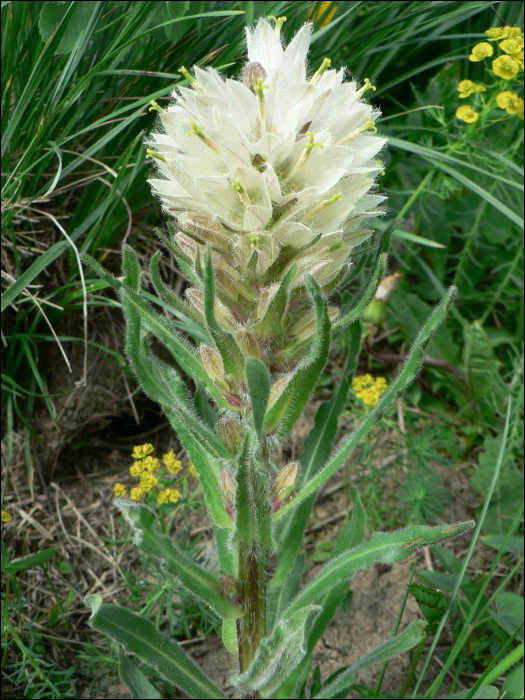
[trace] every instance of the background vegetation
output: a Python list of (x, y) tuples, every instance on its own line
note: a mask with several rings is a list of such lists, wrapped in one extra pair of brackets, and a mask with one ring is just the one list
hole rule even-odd
[[(14, 697), (78, 697), (90, 682), (114, 674), (119, 655), (103, 641), (89, 636), (82, 596), (93, 585), (128, 603), (187, 643), (217, 630), (214, 616), (179, 591), (168, 590), (160, 569), (133, 556), (126, 526), (111, 515), (111, 484), (127, 470), (132, 444), (155, 438), (155, 447), (176, 447), (153, 405), (139, 395), (122, 354), (120, 306), (102, 282), (79, 267), (79, 252), (87, 251), (118, 272), (121, 243), (131, 243), (146, 263), (159, 244), (153, 229), (164, 224), (146, 181), (150, 168), (141, 138), (151, 130), (156, 114), (148, 111), (151, 99), (166, 105), (175, 86), (185, 82), (178, 68), (209, 64), (228, 76), (237, 76), (245, 54), (244, 27), (263, 15), (287, 15), (283, 33), (288, 40), (309, 16), (315, 23), (310, 64), (315, 67), (328, 55), (334, 67), (347, 66), (348, 77), (378, 86), (371, 100), (383, 110), (377, 129), (389, 139), (381, 188), (388, 196), (387, 215), (377, 226), (402, 216), (391, 247), (391, 270), (400, 272), (398, 288), (368, 325), (361, 358), (361, 370), (392, 377), (428, 313), (450, 283), (459, 286), (458, 304), (429, 347), (426, 369), (394, 411), (384, 416), (374, 436), (337, 482), (348, 500), (349, 483), (358, 483), (374, 526), (394, 528), (414, 521), (439, 521), (444, 508), (456, 515), (459, 491), (477, 517), (492, 492), (481, 534), (464, 578), (458, 579), (462, 562), (447, 549), (437, 553), (436, 570), (417, 570), (415, 576), (428, 588), (462, 592), (447, 622), (448, 634), (432, 652), (444, 663), (451, 693), (498, 668), (494, 681), (507, 672), (506, 698), (521, 696), (519, 659), (523, 656), (523, 274), (523, 121), (517, 118), (468, 124), (455, 118), (460, 80), (483, 80), (483, 64), (468, 62), (469, 51), (491, 26), (523, 26), (523, 7), (516, 2), (393, 2), (2, 2), (2, 508), (13, 518), (2, 527), (2, 692)], [(201, 546), (203, 505), (197, 482), (184, 473), (181, 500), (166, 512), (166, 524), (195, 556), (206, 556)], [(327, 558), (348, 509), (313, 520), (306, 552), (313, 566)], [(344, 360), (345, 338), (317, 390), (319, 400), (330, 393)], [(186, 283), (165, 255), (163, 271), (180, 293)], [(358, 293), (367, 276), (366, 250), (355, 257), (364, 264), (351, 289)], [(432, 675), (423, 684), (428, 698), (439, 692)], [(379, 691), (358, 687), (363, 697), (382, 697)], [(346, 421), (360, 404), (350, 395)], [(193, 334), (191, 323), (178, 318), (181, 330)], [(153, 671), (149, 677), (160, 691), (166, 691)]]

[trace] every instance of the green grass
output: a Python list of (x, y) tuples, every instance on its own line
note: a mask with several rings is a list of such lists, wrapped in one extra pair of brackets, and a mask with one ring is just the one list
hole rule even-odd
[[(402, 217), (407, 221), (393, 236), (390, 267), (401, 272), (400, 284), (387, 303), (385, 321), (370, 340), (374, 354), (362, 353), (362, 369), (379, 375), (391, 370), (393, 363), (380, 357), (405, 355), (424, 319), (450, 283), (459, 286), (458, 304), (426, 351), (435, 360), (404, 397), (406, 429), (401, 433), (395, 411), (387, 414), (361, 454), (362, 486), (371, 520), (383, 528), (408, 524), (406, 504), (413, 518), (436, 518), (448, 497), (427, 466), (433, 462), (452, 469), (465, 462), (478, 516), (487, 502), (484, 526), (475, 545), (480, 559), (488, 546), (504, 568), (507, 588), (523, 573), (523, 553), (516, 550), (520, 530), (499, 514), (515, 517), (521, 507), (520, 488), (523, 482), (523, 123), (517, 118), (478, 128), (456, 120), (457, 84), (462, 79), (483, 80), (483, 67), (468, 60), (469, 48), (485, 38), (484, 29), (502, 22), (523, 26), (523, 7), (514, 2), (335, 2), (317, 15), (321, 2), (102, 2), (86, 3), (2, 2), (2, 347), (3, 506), (20, 438), (31, 493), (37, 484), (34, 446), (41, 439), (34, 427), (35, 415), (45, 409), (55, 419), (54, 397), (49, 395), (47, 358), (50, 344), (60, 345), (64, 373), (70, 373), (68, 354), (75, 343), (86, 353), (105, 352), (127, 372), (124, 356), (91, 340), (89, 321), (103, 306), (119, 307), (100, 280), (81, 270), (79, 252), (89, 252), (118, 274), (120, 245), (125, 241), (147, 256), (155, 246), (153, 229), (164, 224), (146, 181), (150, 168), (142, 141), (153, 126), (156, 114), (148, 111), (152, 98), (165, 105), (174, 87), (185, 82), (177, 69), (197, 63), (236, 77), (244, 58), (244, 27), (263, 15), (287, 15), (283, 33), (288, 40), (313, 11), (317, 17), (310, 62), (314, 68), (328, 55), (334, 67), (347, 66), (349, 76), (361, 81), (367, 76), (378, 89), (370, 98), (384, 113), (377, 130), (389, 138), (380, 188), (388, 195), (387, 219)], [(3, 673), (16, 685), (25, 682), (27, 697), (70, 697), (74, 692), (75, 648), (69, 664), (57, 666), (42, 652), (57, 643), (53, 636), (43, 641), (31, 631), (31, 620), (51, 622), (51, 609), (40, 619), (17, 581), (25, 572), (2, 573), (2, 606), (8, 603), (12, 629), (2, 624)], [(485, 583), (495, 587), (472, 621), (455, 657), (443, 659), (458, 680), (465, 669), (481, 673), (517, 649), (512, 641), (504, 652), (486, 641), (495, 634), (490, 609), (494, 612), (501, 580), (475, 575), (472, 584), (478, 592)], [(170, 626), (180, 636), (212, 630), (214, 621), (188, 599)], [(165, 593), (153, 601), (161, 579), (143, 588), (138, 572), (129, 582), (133, 598), (152, 614), (167, 615), (170, 608)], [(405, 450), (382, 474), (374, 474), (372, 458), (383, 434), (395, 430)], [(502, 442), (509, 397), (513, 397), (507, 441), (490, 505), (486, 500)], [(451, 628), (456, 640), (471, 611), (459, 606)], [(87, 359), (76, 375), (71, 374), (70, 393), (83, 390)], [(91, 647), (85, 656), (107, 666), (113, 656)], [(65, 619), (70, 612), (64, 593), (52, 603)], [(366, 280), (367, 264), (351, 288), (358, 292)], [(335, 5), (337, 9), (328, 26), (320, 27)], [(329, 390), (335, 375), (329, 372), (323, 380)], [(509, 534), (510, 549), (500, 552), (503, 539)], [(179, 318), (180, 328), (191, 333), (191, 325)], [(320, 562), (328, 549), (314, 549)]]

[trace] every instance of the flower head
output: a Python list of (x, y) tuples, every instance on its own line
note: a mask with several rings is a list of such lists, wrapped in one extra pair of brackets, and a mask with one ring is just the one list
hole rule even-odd
[(494, 27), (485, 31), (488, 37), (491, 41), (502, 39), (507, 37), (508, 35), (507, 27)]
[(140, 488), (144, 491), (148, 491), (152, 489), (157, 483), (157, 478), (152, 474), (146, 471), (141, 474), (140, 479)]
[(493, 55), (494, 50), (492, 46), (487, 42), (480, 42), (473, 47), (470, 55), (469, 56), (469, 61), (474, 62), (482, 61), (485, 57), (489, 57)]
[(519, 53), (515, 54), (512, 55), (512, 59), (516, 62), (517, 62), (520, 68), (523, 69), (524, 67), (524, 53), (523, 48)]
[(152, 453), (154, 449), (153, 445), (148, 443), (138, 446), (134, 446), (133, 451), (131, 456), (135, 459), (141, 459)]
[(129, 469), (129, 472), (131, 476), (138, 476), (144, 471), (145, 467), (144, 460), (138, 460), (133, 463)]
[(114, 484), (113, 489), (114, 493), (116, 497), (121, 497), (125, 495), (126, 491), (126, 489), (124, 485), (118, 482)]
[(181, 496), (177, 488), (173, 489), (166, 487), (167, 488), (159, 492), (156, 499), (159, 504), (170, 502), (177, 502)]
[(136, 488), (131, 489), (130, 494), (131, 499), (136, 501), (140, 500), (144, 492), (142, 488), (138, 487), (134, 487)]
[(198, 474), (197, 473), (194, 465), (192, 461), (190, 460), (188, 460), (189, 472), (193, 477), (198, 478)]
[(519, 70), (519, 63), (511, 57), (506, 55), (501, 55), (492, 62), (492, 69), (496, 75), (506, 80), (510, 80), (516, 76)]
[(172, 449), (169, 453), (163, 455), (162, 459), (164, 464), (167, 468), (169, 472), (173, 474), (177, 474), (181, 470), (182, 464), (176, 457)]
[(479, 113), (475, 112), (470, 105), (461, 105), (456, 112), (456, 117), (459, 119), (468, 123), (472, 123), (476, 121), (479, 117)]
[(510, 54), (514, 54), (518, 53), (523, 50), (524, 44), (523, 37), (520, 36), (514, 39), (506, 39), (500, 42), (499, 46), (505, 53)]
[(520, 105), (523, 101), (517, 94), (512, 92), (508, 90), (499, 93), (496, 98), (496, 102), (501, 109), (505, 109), (509, 114), (515, 114), (519, 112)]
[[(333, 289), (349, 268), (352, 249), (370, 237), (373, 232), (361, 224), (364, 217), (378, 215), (383, 196), (372, 192), (379, 172), (376, 157), (386, 140), (375, 135), (379, 112), (362, 99), (366, 89), (372, 89), (369, 79), (361, 89), (355, 82), (344, 82), (345, 69), (333, 70), (329, 58), (324, 59), (310, 78), (307, 74), (307, 59), (312, 23), (305, 24), (285, 49), (278, 35), (282, 22), (271, 23), (261, 18), (254, 30), (247, 29), (248, 61), (242, 70), (242, 80), (224, 79), (215, 69), (194, 67), (194, 76), (174, 94), (174, 103), (158, 114), (159, 126), (146, 145), (166, 159), (150, 159), (159, 174), (149, 181), (168, 215), (176, 217), (174, 242), (198, 279), (207, 246), (210, 250), (217, 296), (222, 306), (215, 308), (218, 323), (233, 334), (245, 353), (268, 361), (292, 340), (286, 333), (312, 305), (303, 274), (310, 273), (326, 293)], [(272, 343), (268, 343), (269, 326), (262, 310), (271, 308), (270, 290), (275, 293), (283, 276), (295, 269), (287, 291), (293, 303), (287, 305), (288, 326), (272, 325)], [(227, 396), (230, 376), (209, 347), (200, 346), (199, 351), (219, 390)], [(197, 313), (204, 314), (202, 289), (188, 289), (187, 296)]]
[(4, 522), (9, 522), (12, 518), (12, 516), (6, 511), (2, 509), (1, 512), (1, 521)]
[(465, 98), (469, 96), (474, 93), (478, 93), (486, 91), (486, 88), (482, 85), (469, 80), (464, 80), (459, 83), (458, 88), (460, 98)]
[(385, 378), (380, 376), (374, 379), (371, 374), (366, 374), (354, 378), (352, 384), (352, 389), (356, 397), (362, 400), (365, 405), (370, 406), (377, 404), (381, 395), (387, 387), (387, 382)]
[(151, 456), (146, 456), (143, 461), (144, 468), (147, 472), (151, 474), (156, 471), (160, 467), (160, 463), (159, 459)]

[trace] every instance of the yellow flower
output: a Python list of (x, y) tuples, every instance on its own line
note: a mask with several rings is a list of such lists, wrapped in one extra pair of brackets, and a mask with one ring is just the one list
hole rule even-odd
[(497, 95), (496, 100), (497, 104), (501, 109), (505, 109), (509, 114), (515, 114), (519, 112), (520, 102), (521, 98), (517, 94), (510, 91), (503, 91)]
[(387, 387), (387, 380), (383, 377), (377, 377), (375, 380), (370, 374), (366, 374), (354, 378), (352, 384), (352, 389), (356, 397), (362, 400), (365, 405), (371, 406), (377, 404), (381, 395)]
[(522, 37), (518, 37), (515, 39), (506, 39), (499, 43), (499, 47), (507, 54), (514, 54), (518, 53), (523, 50), (524, 42)]
[(469, 96), (473, 93), (478, 93), (486, 91), (486, 88), (482, 85), (469, 80), (464, 80), (459, 83), (458, 88), (460, 98), (465, 98)]
[(513, 60), (518, 63), (519, 66), (522, 70), (524, 67), (524, 52), (522, 49), (518, 54), (514, 54), (512, 57)]
[(148, 491), (155, 486), (157, 482), (157, 478), (153, 475), (146, 471), (141, 474), (140, 479), (140, 486), (144, 491)]
[(518, 106), (518, 110), (517, 113), (519, 118), (523, 120), (524, 118), (524, 100), (521, 98), (519, 98)]
[(515, 39), (522, 36), (522, 31), (520, 27), (506, 27), (507, 34), (509, 39)]
[(456, 114), (457, 118), (466, 122), (469, 123), (475, 122), (479, 118), (479, 113), (475, 112), (470, 105), (462, 105), (457, 109)]
[(1, 521), (4, 522), (9, 522), (12, 518), (12, 516), (6, 511), (2, 509), (1, 512)]
[(512, 57), (505, 55), (501, 55), (492, 62), (492, 69), (496, 75), (504, 79), (509, 80), (515, 77), (519, 70), (519, 65)]
[(485, 31), (490, 41), (498, 40), (504, 38), (508, 37), (508, 27), (493, 27)]
[(181, 470), (182, 466), (181, 462), (177, 459), (172, 449), (169, 453), (163, 455), (163, 461), (165, 465), (170, 473), (177, 474)]
[(114, 493), (116, 497), (120, 497), (124, 496), (126, 492), (126, 487), (122, 484), (118, 482), (114, 484), (113, 489)]
[(132, 457), (135, 459), (141, 459), (152, 453), (154, 449), (153, 445), (147, 443), (140, 446), (134, 446), (133, 448)]
[(133, 476), (139, 476), (144, 470), (145, 469), (144, 460), (137, 460), (129, 469), (129, 473)]
[(475, 45), (472, 49), (469, 59), (471, 62), (475, 62), (482, 61), (486, 57), (492, 56), (494, 51), (492, 46), (486, 42), (482, 42)]
[(158, 458), (154, 458), (154, 457), (149, 456), (143, 459), (145, 470), (149, 472), (150, 474), (157, 470), (160, 466), (160, 462)]
[(195, 477), (196, 478), (198, 478), (198, 476), (193, 463), (191, 460), (188, 460), (189, 471), (191, 475)]
[(142, 496), (144, 492), (142, 488), (136, 487), (132, 489), (131, 488), (130, 495), (131, 499), (138, 501)]
[(172, 489), (168, 487), (163, 491), (159, 492), (157, 499), (157, 503), (177, 502), (179, 500), (180, 496), (178, 489)]

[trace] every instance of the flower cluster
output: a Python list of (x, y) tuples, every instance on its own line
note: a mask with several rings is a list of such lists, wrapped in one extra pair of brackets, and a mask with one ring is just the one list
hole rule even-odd
[(377, 404), (381, 395), (387, 387), (387, 382), (385, 378), (380, 376), (376, 378), (369, 374), (354, 377), (352, 384), (352, 389), (356, 397), (362, 400), (365, 405), (372, 406)]
[[(189, 83), (172, 94), (175, 101), (165, 109), (154, 103), (151, 107), (159, 112), (159, 126), (146, 143), (158, 174), (149, 180), (171, 220), (172, 236), (164, 241), (194, 285), (186, 290), (190, 316), (205, 326), (203, 263), (209, 249), (214, 274), (215, 294), (214, 313), (219, 327), (233, 337), (237, 354), (262, 360), (274, 375), (292, 371), (305, 358), (316, 328), (311, 298), (303, 274), (310, 273), (324, 293), (329, 293), (347, 276), (352, 250), (372, 235), (372, 230), (363, 225), (364, 216), (379, 215), (378, 206), (385, 198), (374, 193), (375, 181), (384, 166), (376, 157), (386, 140), (375, 135), (378, 111), (362, 99), (366, 91), (375, 89), (367, 78), (360, 88), (356, 82), (344, 82), (345, 67), (332, 71), (330, 58), (325, 58), (313, 75), (307, 77), (307, 56), (312, 24), (307, 22), (284, 49), (279, 34), (285, 18), (277, 18), (274, 27), (262, 18), (253, 32), (247, 29), (248, 59), (239, 80), (225, 79), (215, 69), (194, 67), (194, 76), (183, 67), (179, 70)], [(234, 407), (241, 407), (243, 391), (242, 377), (225, 368), (221, 352), (209, 344), (199, 345), (201, 363), (224, 398)], [(285, 277), (287, 299), (283, 302), (278, 292)], [(334, 321), (339, 309), (329, 306), (330, 319)], [(297, 323), (311, 317), (312, 324)]]
[[(132, 500), (139, 500), (146, 494), (156, 487), (158, 491), (156, 501), (160, 504), (169, 502), (176, 503), (180, 497), (178, 489), (165, 485), (163, 478), (166, 472), (175, 475), (182, 471), (182, 462), (176, 458), (173, 450), (163, 455), (161, 467), (160, 460), (152, 455), (154, 449), (152, 445), (147, 443), (133, 448), (132, 456), (135, 460), (129, 469), (131, 476), (139, 477), (139, 486), (130, 489), (130, 496)], [(125, 486), (117, 481), (112, 488), (116, 497), (123, 497), (127, 491)], [(197, 478), (196, 470), (192, 462), (188, 459), (188, 473)]]
[(9, 522), (12, 518), (12, 516), (6, 511), (2, 509), (1, 512), (1, 521), (4, 522)]
[[(465, 79), (458, 84), (459, 97), (463, 99), (475, 95), (474, 105), (465, 104), (460, 106), (455, 113), (457, 118), (468, 123), (475, 123), (480, 117), (480, 112), (476, 110), (480, 108), (488, 111), (492, 108), (494, 100), (499, 108), (505, 110), (508, 115), (518, 115), (522, 120), (524, 116), (524, 99), (510, 89), (510, 81), (516, 80), (523, 73), (524, 61), (524, 42), (521, 27), (493, 27), (485, 31), (490, 42), (495, 43), (498, 54), (492, 61), (490, 69), (485, 63), (486, 70), (494, 81), (489, 87), (493, 89), (491, 98), (486, 102), (482, 94), (487, 91), (487, 86)], [(494, 53), (494, 48), (492, 43), (485, 41), (477, 44), (473, 47), (469, 57), (470, 62), (479, 62), (492, 57)]]

